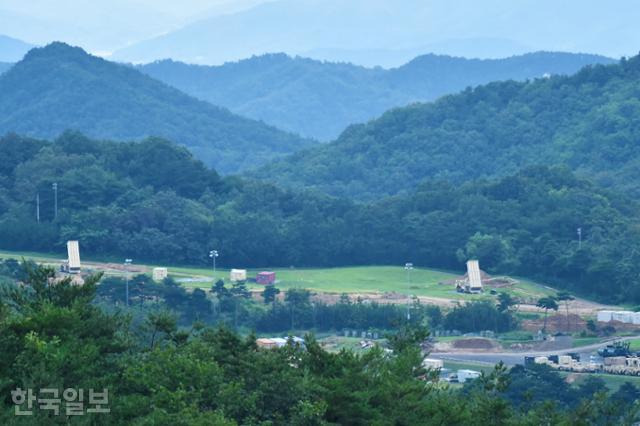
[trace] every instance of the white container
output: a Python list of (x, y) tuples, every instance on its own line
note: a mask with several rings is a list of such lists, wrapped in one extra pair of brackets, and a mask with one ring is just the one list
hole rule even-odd
[(640, 312), (634, 312), (633, 315), (633, 324), (635, 324), (640, 325)]
[(230, 274), (230, 281), (235, 282), (242, 281), (246, 281), (247, 277), (247, 271), (244, 269), (231, 269)]
[(468, 380), (472, 380), (478, 378), (482, 374), (478, 371), (472, 370), (457, 370), (457, 375), (459, 383), (464, 383)]
[(548, 357), (543, 356), (539, 356), (534, 358), (534, 363), (539, 364), (548, 364), (549, 362)]

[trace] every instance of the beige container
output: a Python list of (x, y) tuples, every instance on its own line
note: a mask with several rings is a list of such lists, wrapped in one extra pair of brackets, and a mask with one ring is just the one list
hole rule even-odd
[(626, 358), (624, 357), (605, 357), (603, 361), (604, 365), (607, 366), (617, 366), (626, 365)]
[(154, 281), (161, 281), (164, 279), (168, 277), (168, 268), (158, 267), (157, 268), (153, 268), (152, 273), (152, 277)]

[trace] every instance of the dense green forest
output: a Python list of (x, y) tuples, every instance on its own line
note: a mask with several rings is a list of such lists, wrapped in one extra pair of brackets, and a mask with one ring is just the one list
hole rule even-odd
[[(640, 301), (640, 287), (635, 273), (640, 257), (636, 202), (618, 193), (606, 191), (574, 175), (566, 168), (533, 167), (503, 178), (456, 185), (441, 181), (426, 181), (409, 195), (392, 197), (365, 205), (316, 193), (284, 191), (268, 184), (236, 177), (221, 177), (198, 161), (186, 150), (161, 139), (149, 139), (139, 143), (121, 143), (92, 140), (76, 133), (67, 133), (53, 143), (11, 135), (0, 138), (0, 248), (64, 253), (66, 239), (79, 239), (84, 253), (107, 258), (119, 257), (166, 264), (205, 264), (210, 248), (225, 248), (221, 263), (229, 267), (304, 266), (330, 266), (403, 263), (410, 260), (417, 265), (461, 270), (467, 258), (477, 258), (490, 273), (507, 273), (537, 278), (579, 293), (610, 301)], [(58, 184), (58, 217), (54, 218), (54, 182)], [(36, 196), (40, 197), (40, 224), (36, 216)], [(576, 229), (582, 228), (582, 245), (578, 245)]]
[(351, 126), (334, 142), (298, 153), (261, 169), (257, 174), (290, 187), (315, 188), (327, 193), (365, 199), (374, 199), (381, 195), (409, 192), (425, 178), (435, 178), (459, 183), (479, 178), (510, 175), (529, 165), (566, 165), (580, 176), (587, 177), (600, 184), (636, 195), (640, 194), (640, 103), (640, 57), (636, 56), (614, 65), (586, 67), (572, 77), (558, 76), (526, 82), (498, 82), (466, 90), (461, 94), (444, 97), (433, 103), (416, 105), (390, 111), (369, 124)]
[[(22, 285), (16, 285), (14, 278), (0, 284), (0, 419), (9, 424), (131, 424), (220, 425), (250, 424), (273, 425), (324, 425), (505, 424), (524, 425), (547, 424), (631, 424), (638, 419), (638, 409), (634, 402), (640, 391), (629, 382), (614, 393), (608, 391), (601, 379), (593, 378), (576, 387), (570, 386), (555, 372), (544, 366), (507, 369), (502, 365), (459, 390), (435, 383), (435, 373), (422, 367), (423, 353), (418, 345), (428, 333), (425, 327), (401, 327), (397, 333), (388, 336), (388, 352), (379, 346), (361, 355), (346, 350), (336, 353), (326, 352), (310, 334), (302, 344), (292, 342), (280, 349), (259, 349), (252, 334), (242, 338), (223, 326), (212, 328), (197, 324), (187, 328), (178, 328), (175, 317), (165, 312), (150, 313), (143, 322), (133, 323), (126, 311), (108, 312), (93, 304), (98, 276), (88, 278), (83, 286), (74, 286), (69, 279), (50, 284), (55, 271), (31, 265), (17, 271), (13, 263), (0, 265), (0, 274), (20, 275)], [(68, 416), (64, 402), (59, 415), (35, 406), (30, 416), (19, 418), (14, 415), (13, 393), (31, 389), (37, 394), (44, 389), (63, 389), (108, 390), (107, 414), (85, 412), (96, 404), (87, 400), (82, 407), (83, 416)]]
[(54, 138), (69, 129), (81, 131), (94, 137), (127, 140), (151, 136), (165, 137), (188, 147), (202, 160), (223, 173), (234, 172), (259, 165), (269, 160), (313, 143), (256, 121), (237, 116), (226, 110), (188, 96), (129, 67), (117, 64), (89, 55), (82, 50), (62, 43), (53, 43), (45, 47), (31, 50), (24, 59), (0, 76), (0, 134), (15, 132), (35, 137)]
[(398, 68), (387, 70), (380, 68), (370, 69), (345, 63), (332, 63), (297, 57), (293, 58), (283, 54), (269, 54), (219, 66), (199, 66), (166, 60), (138, 66), (139, 70), (184, 92), (200, 99), (225, 107), (238, 114), (264, 121), (279, 128), (321, 140), (333, 140), (350, 124), (366, 122), (380, 115), (390, 108), (404, 106), (417, 101), (431, 101), (443, 95), (457, 92), (468, 87), (500, 80), (525, 80), (549, 74), (572, 74), (584, 66), (597, 63), (606, 64), (614, 61), (602, 56), (564, 53), (538, 52), (504, 59), (490, 60), (468, 59), (437, 55), (421, 56)]

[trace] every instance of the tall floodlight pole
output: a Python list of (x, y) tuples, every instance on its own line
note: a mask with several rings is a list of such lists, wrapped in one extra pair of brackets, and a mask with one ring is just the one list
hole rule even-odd
[(124, 266), (125, 264), (125, 272), (126, 292), (126, 302), (127, 308), (129, 305), (129, 271), (128, 266), (132, 263), (132, 259), (125, 259)]
[(411, 300), (410, 295), (410, 290), (411, 278), (410, 274), (413, 269), (413, 264), (411, 263), (406, 263), (405, 265), (405, 269), (407, 272), (407, 295), (408, 299), (407, 304), (407, 321), (410, 321), (410, 304)]
[(579, 242), (579, 251), (581, 248), (582, 230), (581, 227), (579, 227), (578, 229), (577, 227), (577, 231)]
[(57, 183), (53, 183), (52, 186), (54, 193), (54, 219), (57, 219), (58, 205), (58, 183), (56, 182)]
[(213, 276), (215, 282), (216, 268), (216, 259), (218, 256), (219, 255), (217, 250), (212, 250), (209, 252), (209, 256), (212, 260), (213, 270)]
[(36, 198), (36, 209), (37, 223), (40, 223), (40, 202), (39, 193), (38, 191)]

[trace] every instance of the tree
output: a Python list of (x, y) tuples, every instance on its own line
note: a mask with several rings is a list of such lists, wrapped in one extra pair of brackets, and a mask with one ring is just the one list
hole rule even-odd
[(546, 332), (547, 318), (548, 310), (551, 309), (557, 312), (558, 308), (558, 305), (556, 301), (553, 297), (549, 296), (540, 298), (536, 304), (537, 307), (544, 309), (544, 319), (543, 332)]
[(264, 301), (265, 304), (275, 303), (277, 296), (280, 292), (278, 288), (273, 285), (267, 285), (264, 289), (262, 294)]
[(498, 296), (498, 308), (500, 312), (504, 312), (508, 311), (510, 307), (516, 305), (518, 302), (518, 300), (509, 294), (505, 292), (500, 292)]
[(565, 306), (567, 325), (567, 331), (570, 331), (569, 309), (569, 302), (576, 299), (567, 291), (561, 291), (557, 293), (556, 297), (555, 297), (557, 301), (561, 301), (564, 302)]
[(152, 312), (148, 317), (146, 321), (146, 327), (150, 330), (151, 334), (150, 348), (153, 349), (156, 343), (156, 339), (159, 335), (163, 335), (166, 337), (171, 337), (177, 330), (177, 324), (176, 317), (168, 311), (160, 311), (158, 312)]

